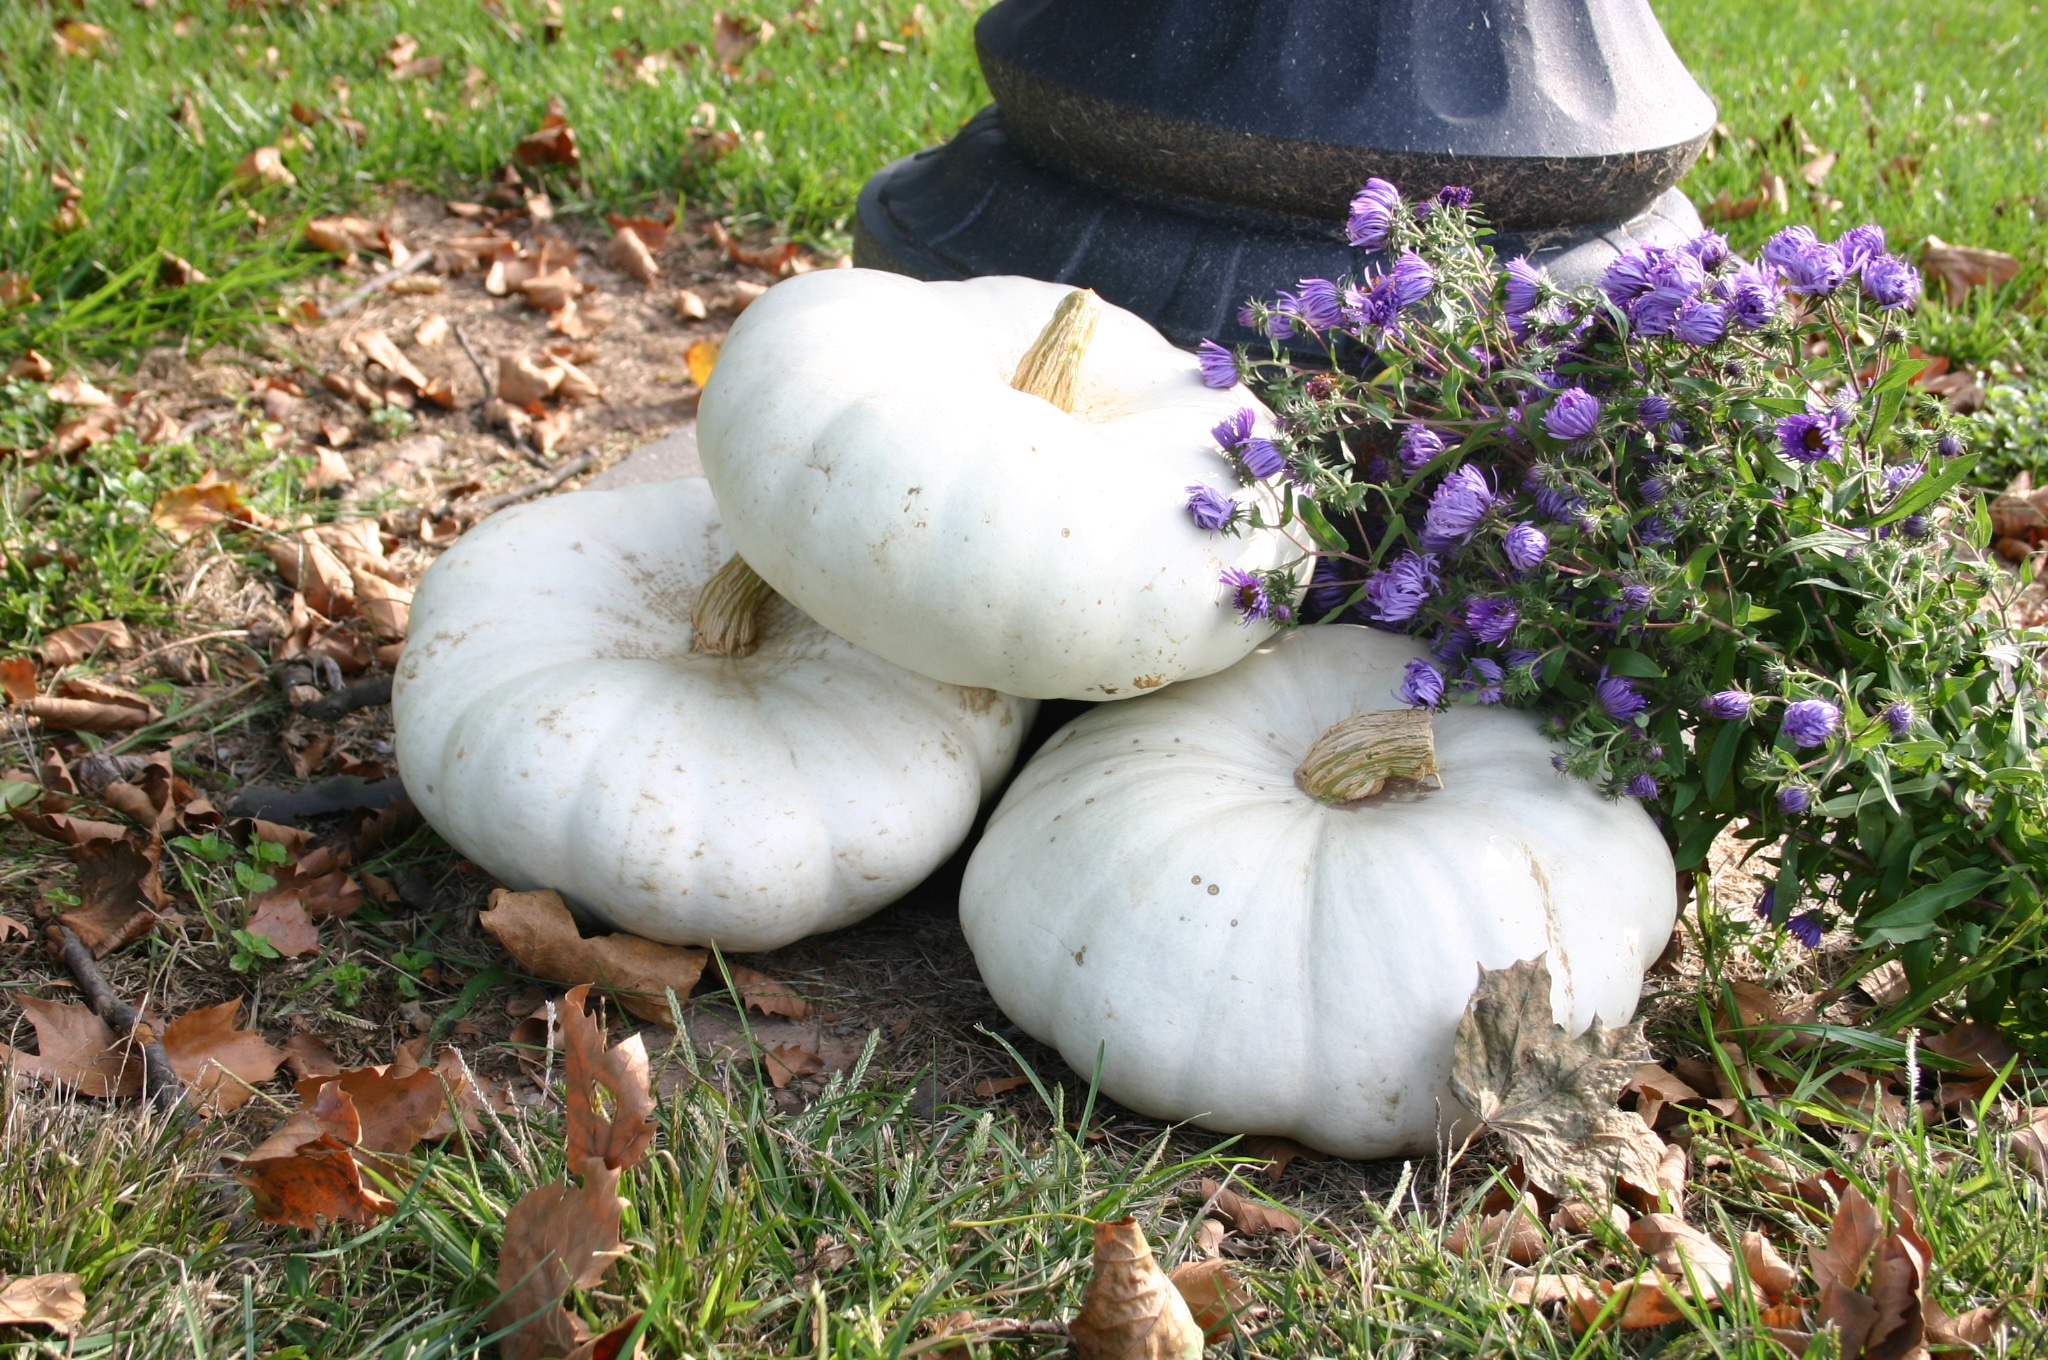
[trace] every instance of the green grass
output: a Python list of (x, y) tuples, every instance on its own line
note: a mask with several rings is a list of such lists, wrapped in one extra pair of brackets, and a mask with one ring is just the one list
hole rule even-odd
[[(987, 96), (971, 54), (971, 10), (959, 3), (823, 3), (810, 18), (767, 12), (776, 32), (727, 74), (711, 54), (714, 5), (703, 0), (624, 0), (624, 4), (570, 3), (560, 41), (543, 42), (543, 6), (510, 0), (502, 22), (474, 3), (377, 2), (143, 7), (93, 0), (76, 13), (112, 34), (98, 60), (60, 57), (51, 23), (72, 13), (23, 4), (0, 9), (0, 268), (30, 276), (44, 303), (0, 318), (0, 355), (31, 344), (51, 353), (130, 359), (144, 346), (189, 334), (198, 343), (240, 333), (268, 312), (277, 285), (312, 262), (295, 244), (298, 220), (358, 205), (401, 183), (449, 195), (477, 195), (559, 94), (580, 139), (581, 173), (544, 176), (560, 212), (639, 208), (665, 194), (820, 241), (842, 243), (858, 186), (885, 162), (949, 135)], [(233, 169), (244, 156), (291, 133), (310, 143), (284, 155), (298, 185), (238, 194)], [(446, 63), (439, 79), (391, 82), (381, 61), (401, 31)], [(48, 180), (51, 165), (76, 174), (86, 226), (60, 234), (49, 227), (64, 197)], [(739, 149), (709, 164), (685, 165), (691, 127), (735, 133)], [(173, 291), (155, 284), (159, 250), (183, 256), (213, 281)], [(336, 82), (366, 134), (360, 147), (332, 121), (303, 129), (291, 116), (294, 102), (328, 115), (344, 107)], [(672, 54), (650, 86), (614, 55)], [(189, 99), (199, 135), (175, 114)]]

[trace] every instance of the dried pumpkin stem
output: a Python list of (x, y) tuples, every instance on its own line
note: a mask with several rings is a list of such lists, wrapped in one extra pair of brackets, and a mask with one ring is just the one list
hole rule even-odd
[(1297, 783), (1312, 796), (1326, 803), (1348, 802), (1378, 794), (1390, 778), (1441, 778), (1434, 746), (1431, 713), (1426, 709), (1409, 709), (1362, 712), (1333, 725), (1316, 740), (1296, 772)]
[(732, 556), (700, 589), (691, 610), (692, 637), (691, 650), (704, 654), (737, 659), (750, 655), (758, 646), (759, 613), (777, 594), (739, 555)]
[(1040, 397), (1068, 413), (1073, 410), (1078, 371), (1084, 352), (1093, 338), (1103, 306), (1093, 290), (1077, 289), (1063, 297), (1052, 317), (1020, 361), (1010, 384), (1015, 389)]

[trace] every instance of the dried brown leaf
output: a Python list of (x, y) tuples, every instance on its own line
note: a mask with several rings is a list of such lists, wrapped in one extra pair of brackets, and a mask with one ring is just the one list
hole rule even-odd
[(37, 650), (44, 664), (54, 667), (65, 667), (96, 656), (124, 651), (134, 646), (126, 623), (117, 619), (68, 625), (46, 635)]
[(416, 391), (424, 391), (429, 385), (429, 380), (398, 347), (386, 332), (380, 329), (367, 329), (356, 335), (356, 342), (365, 360), (379, 364), (393, 375), (413, 386)]
[(1093, 1270), (1079, 1313), (1070, 1321), (1069, 1330), (1079, 1360), (1198, 1360), (1203, 1351), (1203, 1329), (1196, 1323), (1184, 1297), (1158, 1265), (1135, 1219), (1096, 1224)]
[(102, 408), (111, 404), (114, 399), (81, 375), (71, 374), (51, 385), (46, 392), (48, 399), (56, 404), (73, 408), (87, 409)]
[(1866, 1266), (1880, 1237), (1881, 1227), (1876, 1209), (1857, 1187), (1848, 1184), (1841, 1190), (1839, 1203), (1824, 1246), (1812, 1254), (1810, 1265), (1816, 1284), (1824, 1289), (1830, 1285), (1852, 1290), (1860, 1283)]
[(1265, 1172), (1269, 1181), (1278, 1181), (1293, 1161), (1298, 1160), (1314, 1163), (1326, 1160), (1325, 1155), (1308, 1148), (1289, 1138), (1267, 1135), (1254, 1135), (1242, 1140), (1236, 1150), (1245, 1156), (1264, 1163)]
[(272, 146), (262, 146), (252, 151), (235, 165), (232, 176), (236, 190), (246, 194), (268, 187), (289, 187), (296, 184), (296, 177), (284, 164), (279, 148)]
[[(656, 1133), (650, 1069), (643, 1041), (637, 1033), (607, 1050), (602, 1025), (586, 1011), (589, 983), (572, 988), (562, 1000), (558, 1013), (564, 1042), (568, 1157), (574, 1163), (597, 1158), (613, 1171), (629, 1169), (641, 1162)], [(611, 1097), (609, 1114), (599, 1108), (595, 1092), (599, 1087)]]
[(1658, 1187), (1664, 1144), (1636, 1113), (1614, 1109), (1614, 1103), (1636, 1073), (1644, 1046), (1640, 1021), (1615, 1030), (1596, 1021), (1576, 1039), (1552, 1018), (1551, 979), (1544, 955), (1500, 970), (1484, 970), (1457, 1030), (1451, 1076), (1452, 1092), (1491, 1130), (1504, 1137), (1533, 1185), (1559, 1197), (1577, 1187), (1582, 1194), (1601, 1199), (1617, 1178), (1652, 1191)]
[(316, 1035), (304, 1032), (297, 1032), (290, 1036), (283, 1046), (284, 1064), (296, 1083), (307, 1079), (338, 1076), (343, 1070), (337, 1058), (325, 1041)]
[(73, 931), (95, 958), (101, 958), (149, 934), (171, 917), (163, 909), (168, 904), (158, 876), (161, 847), (156, 841), (128, 833), (115, 840), (96, 838), (74, 844), (70, 855), (77, 868), (78, 906), (67, 909), (55, 918)]
[(1711, 1237), (1674, 1214), (1652, 1213), (1644, 1216), (1629, 1226), (1628, 1236), (1663, 1273), (1684, 1285), (1688, 1278), (1718, 1293), (1726, 1293), (1734, 1288), (1734, 1265), (1731, 1253)]
[(621, 932), (584, 939), (559, 894), (549, 890), (521, 893), (500, 889), (493, 892), (479, 923), (532, 975), (570, 984), (593, 983), (613, 991), (626, 1011), (657, 1023), (671, 1023), (666, 994), (671, 989), (679, 1000), (692, 991), (709, 958), (708, 951), (663, 945)]
[(550, 118), (543, 126), (519, 140), (515, 147), (515, 154), (521, 163), (531, 166), (558, 164), (574, 166), (581, 161), (574, 131), (567, 123)]
[(280, 1155), (252, 1156), (236, 1166), (235, 1177), (249, 1189), (261, 1220), (317, 1231), (322, 1221), (373, 1224), (394, 1210), (397, 1203), (363, 1184), (360, 1169), (349, 1147), (334, 1135), (323, 1133)]
[(647, 244), (632, 227), (622, 227), (616, 233), (607, 247), (607, 261), (615, 268), (647, 286), (652, 286), (660, 274), (660, 268)]
[(143, 1073), (140, 1055), (121, 1043), (106, 1024), (87, 1006), (46, 1000), (24, 994), (18, 999), (35, 1032), (39, 1052), (31, 1056), (0, 1043), (0, 1066), (10, 1062), (15, 1072), (49, 1084), (76, 1090), (79, 1094), (104, 1099), (139, 1094)]
[(0, 1280), (0, 1325), (42, 1325), (62, 1335), (70, 1335), (85, 1315), (87, 1305), (80, 1276), (75, 1273), (51, 1273)]
[(731, 979), (747, 1008), (764, 1015), (801, 1019), (808, 1015), (809, 1005), (804, 998), (795, 994), (786, 983), (782, 983), (759, 971), (742, 965), (727, 964)]
[(492, 1328), (516, 1328), (499, 1342), (500, 1360), (537, 1360), (565, 1356), (590, 1338), (585, 1324), (558, 1305), (571, 1287), (593, 1289), (626, 1249), (619, 1236), (624, 1202), (617, 1194), (618, 1173), (595, 1159), (573, 1165), (583, 1179), (580, 1187), (558, 1184), (542, 1186), (527, 1193), (506, 1217), (497, 1275), (500, 1298), (490, 1314)]
[(1445, 1239), (1445, 1249), (1461, 1254), (1474, 1254), (1491, 1249), (1518, 1265), (1533, 1265), (1545, 1255), (1551, 1245), (1543, 1228), (1540, 1203), (1534, 1193), (1524, 1192), (1516, 1202), (1497, 1212), (1480, 1217), (1461, 1220)]
[(1211, 1259), (1187, 1262), (1175, 1268), (1168, 1276), (1187, 1306), (1195, 1325), (1210, 1343), (1220, 1342), (1231, 1333), (1235, 1320), (1250, 1311), (1254, 1301), (1251, 1292), (1223, 1261)]
[(250, 934), (264, 937), (281, 957), (292, 958), (317, 951), (320, 947), (320, 930), (298, 897), (291, 895), (267, 894), (250, 916), (244, 929)]
[(991, 1098), (1028, 1084), (1029, 1078), (1021, 1074), (1004, 1078), (985, 1078), (977, 1082), (973, 1089), (975, 1096), (985, 1099)]
[(252, 1085), (269, 1080), (284, 1060), (285, 1053), (269, 1044), (258, 1031), (234, 1028), (242, 1004), (239, 998), (191, 1012), (170, 1022), (163, 1028), (162, 1043), (174, 1070), (206, 1110), (221, 1112), (237, 1109), (253, 1097)]
[(1201, 1195), (1211, 1205), (1209, 1212), (1221, 1220), (1234, 1231), (1246, 1236), (1255, 1237), (1271, 1234), (1295, 1235), (1301, 1232), (1300, 1220), (1290, 1213), (1248, 1200), (1214, 1180), (1205, 1178), (1200, 1183)]
[(1792, 1292), (1798, 1282), (1798, 1272), (1776, 1249), (1762, 1232), (1751, 1230), (1744, 1233), (1740, 1242), (1747, 1275), (1771, 1303), (1775, 1304)]
[(236, 482), (222, 480), (216, 471), (210, 469), (198, 482), (173, 488), (162, 495), (152, 507), (151, 520), (161, 530), (179, 544), (208, 529), (230, 521), (247, 520), (251, 514), (241, 500), (241, 488)]
[(2019, 261), (2012, 254), (1990, 249), (1951, 245), (1930, 234), (1926, 239), (1922, 251), (1920, 265), (1924, 275), (1943, 284), (1948, 305), (1958, 306), (1973, 289), (1980, 287), (1995, 288), (2011, 281), (2019, 273)]
[(816, 1074), (826, 1070), (826, 1062), (819, 1054), (800, 1044), (765, 1045), (761, 1055), (772, 1086), (781, 1090), (798, 1076)]

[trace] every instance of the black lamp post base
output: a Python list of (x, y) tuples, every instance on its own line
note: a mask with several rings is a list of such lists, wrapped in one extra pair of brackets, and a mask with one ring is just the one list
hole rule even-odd
[[(1183, 348), (1209, 337), (1228, 344), (1257, 338), (1236, 321), (1237, 308), (1251, 295), (1270, 291), (1273, 280), (1359, 275), (1381, 258), (1348, 245), (1333, 224), (1172, 195), (1099, 186), (1044, 169), (1020, 154), (1004, 130), (1001, 111), (992, 105), (975, 116), (952, 141), (897, 161), (869, 179), (860, 196), (854, 238), (856, 264), (934, 281), (1006, 272), (1093, 288), (1106, 300), (1140, 314)], [(1502, 231), (1487, 239), (1502, 260), (1525, 254), (1566, 286), (1592, 282), (1619, 252), (1635, 244), (1674, 245), (1702, 231), (1699, 214), (1683, 193), (1671, 188), (1635, 217), (1620, 221)]]

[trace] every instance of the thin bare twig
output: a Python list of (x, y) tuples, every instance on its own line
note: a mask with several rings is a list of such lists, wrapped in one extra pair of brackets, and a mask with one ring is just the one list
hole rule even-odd
[[(59, 923), (50, 927), (57, 935), (63, 959), (96, 1014), (120, 1037), (132, 1040), (143, 1026), (139, 1014), (114, 994), (90, 951), (72, 930)], [(163, 1043), (153, 1038), (140, 1044), (144, 1065), (144, 1096), (166, 1114), (175, 1109), (184, 1097), (184, 1086), (172, 1067)]]
[(476, 370), (482, 384), (483, 396), (476, 405), (486, 404), (495, 395), (495, 386), (485, 367), (476, 352), (462, 325), (458, 321), (452, 328), (460, 346)]
[(557, 468), (548, 476), (515, 490), (460, 507), (460, 512), (466, 517), (480, 517), (554, 489), (588, 469), (594, 460), (594, 454), (587, 452), (569, 460)]
[(320, 310), (322, 319), (334, 319), (375, 293), (381, 291), (400, 278), (419, 271), (433, 262), (436, 253), (429, 250), (417, 253), (402, 266), (377, 275), (362, 285), (330, 303), (322, 305)]

